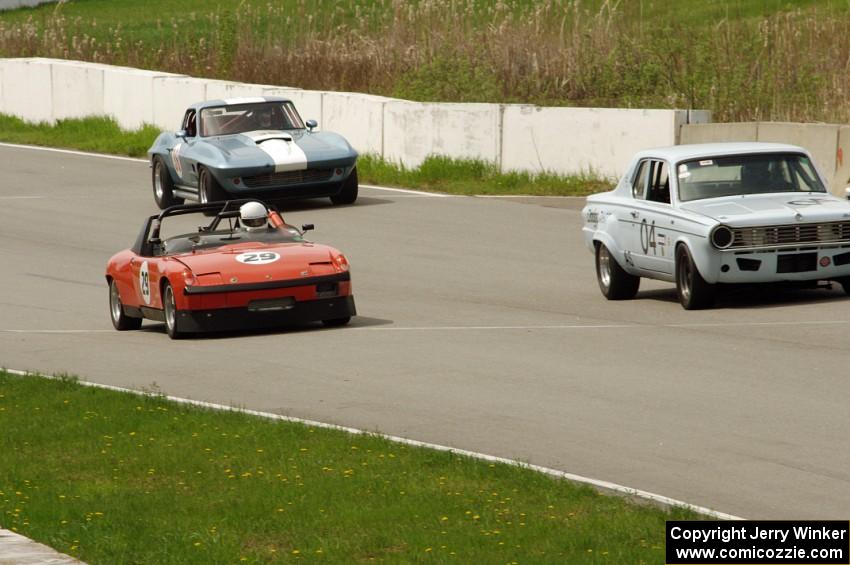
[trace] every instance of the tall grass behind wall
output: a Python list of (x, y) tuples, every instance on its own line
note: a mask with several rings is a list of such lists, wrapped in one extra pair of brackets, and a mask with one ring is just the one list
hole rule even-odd
[(484, 2), (472, 0), (376, 0), (372, 2), (294, 0), (285, 5), (242, 3), (235, 9), (211, 8), (209, 13), (197, 12), (152, 21), (145, 29), (98, 25), (96, 17), (68, 17), (61, 5), (23, 21), (0, 21), (0, 57), (45, 56), (155, 69), (206, 77), (325, 90), (359, 91), (418, 100), (441, 101), (530, 103), (551, 105), (712, 109), (715, 121), (773, 120), (846, 122), (850, 120), (850, 11), (819, 6), (776, 12), (769, 16), (718, 18), (697, 25), (693, 19), (669, 16), (640, 17), (635, 2), (597, 2), (592, 9), (577, 0), (544, 0), (537, 2)]

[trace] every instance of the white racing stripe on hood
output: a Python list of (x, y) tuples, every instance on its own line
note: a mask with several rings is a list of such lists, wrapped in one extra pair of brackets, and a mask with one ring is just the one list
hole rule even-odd
[(243, 134), (255, 141), (258, 147), (271, 157), (275, 167), (275, 172), (281, 172), (307, 169), (307, 157), (303, 150), (293, 141), (291, 135), (287, 134), (278, 134), (270, 138), (269, 132), (248, 132)]

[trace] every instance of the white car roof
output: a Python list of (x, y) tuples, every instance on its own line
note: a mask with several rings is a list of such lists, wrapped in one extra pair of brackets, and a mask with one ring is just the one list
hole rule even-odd
[(661, 158), (673, 162), (702, 158), (753, 153), (793, 152), (807, 154), (806, 150), (801, 147), (787, 144), (759, 142), (726, 142), (722, 143), (712, 143), (681, 145), (651, 149), (636, 153), (635, 159), (649, 158)]

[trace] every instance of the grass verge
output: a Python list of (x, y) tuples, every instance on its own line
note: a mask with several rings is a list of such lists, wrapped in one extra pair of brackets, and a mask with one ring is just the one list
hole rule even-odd
[(597, 493), (592, 489), (513, 466), (483, 462), (447, 453), (404, 446), (373, 436), (361, 436), (228, 412), (217, 412), (174, 403), (159, 396), (141, 396), (82, 386), (72, 378), (49, 379), (16, 376), (0, 371), (0, 525), (91, 563), (276, 563), (296, 559), (332, 563), (382, 562), (397, 563), (655, 563), (663, 560), (665, 519), (695, 519), (692, 513), (678, 508), (668, 512)]
[[(430, 157), (418, 168), (406, 168), (370, 155), (363, 155), (357, 163), (360, 182), (467, 195), (481, 194), (494, 195), (584, 195), (612, 189), (611, 183), (590, 174), (578, 176), (565, 176), (550, 174), (534, 175), (522, 172), (500, 173), (494, 164), (471, 160), (459, 160), (442, 157)], [(136, 131), (124, 131), (110, 118), (102, 117), (60, 120), (55, 124), (26, 122), (16, 117), (0, 114), (0, 141), (74, 149), (143, 158), (159, 132), (158, 128), (148, 125)]]
[(138, 130), (132, 131), (122, 130), (112, 118), (98, 117), (79, 119), (58, 120), (55, 125), (46, 123), (30, 123), (13, 116), (0, 114), (0, 140), (5, 142), (76, 149), (87, 151), (136, 157), (145, 157), (147, 149), (151, 146), (159, 131), (156, 127), (147, 125)]

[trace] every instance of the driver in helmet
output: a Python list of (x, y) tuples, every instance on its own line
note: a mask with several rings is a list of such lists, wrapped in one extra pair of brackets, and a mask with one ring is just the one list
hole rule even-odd
[(256, 122), (258, 127), (262, 129), (273, 129), (273, 108), (269, 107), (262, 107), (257, 111)]
[(243, 204), (240, 208), (240, 224), (246, 232), (256, 232), (265, 230), (267, 227), (268, 214), (265, 206), (256, 201)]

